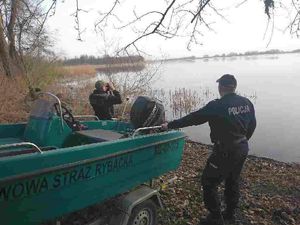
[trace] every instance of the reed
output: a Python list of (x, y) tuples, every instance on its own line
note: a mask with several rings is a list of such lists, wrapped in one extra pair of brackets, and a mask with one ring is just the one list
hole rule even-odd
[(142, 71), (145, 67), (146, 66), (144, 62), (138, 62), (134, 63), (125, 63), (113, 64), (93, 65), (88, 64), (86, 65), (78, 65), (64, 66), (61, 68), (65, 71), (65, 76), (88, 76), (95, 75), (98, 73), (105, 73), (110, 74), (124, 72), (133, 72)]
[(181, 117), (189, 113), (198, 109), (206, 104), (210, 100), (216, 95), (207, 88), (200, 88), (197, 90), (186, 88), (178, 88), (174, 89), (166, 90), (162, 89), (151, 91), (149, 94), (154, 97), (161, 100), (165, 107), (167, 112), (167, 117), (170, 119)]
[(88, 75), (96, 75), (97, 71), (96, 72), (97, 65), (74, 65), (70, 66), (63, 66), (62, 68), (64, 71), (64, 75), (67, 76), (74, 76), (78, 75), (83, 76)]

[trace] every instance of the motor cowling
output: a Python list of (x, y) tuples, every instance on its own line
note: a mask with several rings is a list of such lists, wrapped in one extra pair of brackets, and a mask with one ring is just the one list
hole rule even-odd
[(145, 96), (138, 96), (134, 103), (133, 104), (130, 113), (130, 120), (133, 125), (135, 129), (142, 127), (147, 127), (161, 125), (165, 120), (165, 112), (164, 107), (160, 101), (154, 98), (152, 98)]

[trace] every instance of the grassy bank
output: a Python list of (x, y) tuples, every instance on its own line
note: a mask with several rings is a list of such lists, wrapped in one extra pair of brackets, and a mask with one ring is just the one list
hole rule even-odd
[(20, 121), (25, 121), (27, 117), (28, 113), (28, 110), (25, 105), (24, 102), (25, 97), (28, 91), (28, 88), (26, 87), (26, 83), (24, 79), (20, 77), (14, 79), (2, 78), (0, 82), (0, 122), (3, 123), (8, 123)]
[[(88, 84), (72, 87), (63, 85), (63, 79), (68, 79), (72, 81), (76, 81), (81, 82), (83, 77), (87, 76), (88, 78), (93, 77), (99, 72), (114, 72), (122, 70), (123, 72), (128, 70), (132, 71), (144, 68), (144, 63), (139, 63), (103, 65), (84, 65), (66, 66), (56, 63), (50, 63), (46, 61), (37, 61), (28, 59), (27, 67), (30, 71), (27, 75), (11, 78), (7, 78), (3, 75), (0, 79), (1, 90), (0, 91), (0, 123), (11, 123), (15, 122), (26, 121), (30, 110), (31, 103), (26, 100), (29, 94), (29, 84), (34, 88), (38, 87), (43, 91), (48, 91), (54, 94), (59, 94), (64, 102), (68, 104), (75, 114), (94, 114), (88, 100), (89, 94), (94, 90), (94, 83), (86, 83)], [(116, 112), (119, 116), (124, 106), (122, 105), (116, 107)]]
[(28, 114), (31, 108), (30, 106), (30, 102), (27, 101), (29, 96), (29, 85), (33, 88), (39, 88), (44, 91), (52, 91), (57, 94), (56, 88), (50, 89), (50, 85), (56, 82), (58, 78), (62, 77), (65, 72), (61, 65), (57, 63), (53, 62), (49, 62), (44, 60), (38, 60), (28, 59), (26, 63), (27, 68), (28, 72), (26, 74), (15, 76), (11, 78), (5, 76), (0, 74), (0, 123), (10, 123), (23, 121), (27, 121)]

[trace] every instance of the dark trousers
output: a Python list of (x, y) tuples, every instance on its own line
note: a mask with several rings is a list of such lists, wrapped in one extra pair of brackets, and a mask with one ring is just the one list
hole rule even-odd
[(233, 210), (237, 207), (240, 195), (239, 192), (239, 182), (240, 174), (248, 153), (248, 145), (247, 140), (243, 142), (238, 144), (226, 145), (218, 144), (214, 146), (213, 152), (209, 158), (203, 172), (201, 182), (202, 182), (204, 202), (206, 207), (211, 213), (216, 215), (221, 213), (220, 200), (218, 196), (217, 188), (223, 180), (225, 183), (225, 190), (224, 192), (225, 202), (228, 210)]

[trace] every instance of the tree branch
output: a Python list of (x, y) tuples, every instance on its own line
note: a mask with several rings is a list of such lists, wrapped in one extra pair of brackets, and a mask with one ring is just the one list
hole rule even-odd
[[(205, 7), (210, 1), (211, 0), (206, 0), (206, 1), (200, 8), (191, 21), (192, 24), (198, 15), (199, 16), (202, 11)], [(202, 2), (203, 1), (199, 2), (202, 3)]]
[(177, 0), (172, 0), (172, 1), (166, 9), (164, 13), (162, 13), (162, 17), (161, 18), (157, 24), (154, 28), (153, 30), (138, 37), (134, 40), (128, 44), (123, 48), (125, 50), (130, 46), (132, 45), (141, 39), (150, 35), (153, 34), (157, 33), (157, 32), (159, 28), (162, 24), (165, 18), (169, 11), (172, 7), (176, 1)]

